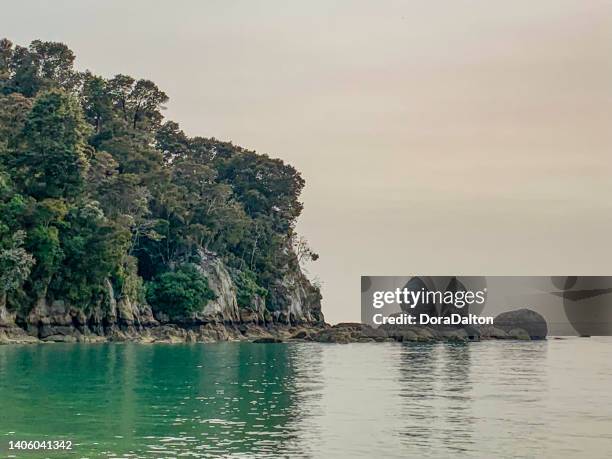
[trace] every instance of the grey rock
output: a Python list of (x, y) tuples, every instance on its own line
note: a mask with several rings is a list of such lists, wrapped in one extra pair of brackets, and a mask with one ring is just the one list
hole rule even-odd
[(282, 343), (283, 341), (281, 339), (273, 337), (264, 337), (253, 340), (253, 343)]
[(493, 322), (495, 327), (504, 331), (507, 333), (514, 329), (522, 329), (529, 335), (531, 339), (545, 339), (548, 333), (547, 323), (543, 316), (532, 310), (525, 308), (502, 313), (495, 317)]
[(529, 334), (524, 329), (518, 328), (513, 328), (515, 329), (511, 329), (508, 333), (508, 337), (512, 339), (523, 340), (531, 340), (531, 338)]

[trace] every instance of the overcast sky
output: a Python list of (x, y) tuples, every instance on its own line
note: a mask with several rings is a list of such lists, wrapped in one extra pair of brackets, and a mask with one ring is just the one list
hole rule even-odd
[(3, 4), (0, 13), (0, 34), (23, 46), (34, 39), (63, 41), (77, 53), (77, 66), (109, 77), (119, 72), (153, 80), (171, 97), (166, 114), (192, 135), (214, 136), (285, 160), (300, 169), (307, 183), (303, 196), (306, 207), (298, 227), (321, 257), (309, 270), (323, 282), (324, 312), (329, 322), (360, 320), (360, 275), (454, 274), (579, 275), (612, 273), (612, 0), (437, 0), (179, 1), (22, 1)]

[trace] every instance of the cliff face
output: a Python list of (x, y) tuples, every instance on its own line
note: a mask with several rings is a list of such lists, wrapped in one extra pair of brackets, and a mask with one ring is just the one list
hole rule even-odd
[[(264, 335), (266, 330), (293, 326), (320, 326), (324, 324), (319, 293), (299, 269), (287, 272), (270, 293), (274, 299), (269, 300), (256, 296), (249, 307), (238, 307), (237, 289), (225, 264), (213, 254), (202, 252), (199, 270), (208, 280), (208, 285), (217, 297), (210, 301), (200, 310), (186, 317), (171, 318), (163, 314), (154, 314), (149, 305), (136, 303), (132, 299), (118, 296), (110, 282), (106, 281), (106, 291), (97, 304), (82, 308), (57, 300), (39, 299), (27, 313), (9, 311), (0, 297), (0, 343), (49, 341), (62, 342), (133, 341), (211, 341), (235, 339)], [(276, 310), (270, 312), (268, 302), (274, 302)]]

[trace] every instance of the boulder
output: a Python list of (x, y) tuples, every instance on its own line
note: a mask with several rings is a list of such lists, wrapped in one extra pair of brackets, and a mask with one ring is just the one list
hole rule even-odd
[(516, 329), (522, 329), (528, 334), (531, 339), (545, 339), (548, 332), (547, 323), (543, 316), (532, 310), (525, 308), (502, 313), (495, 317), (494, 322), (494, 327), (502, 330), (509, 334), (510, 331)]
[(483, 339), (507, 339), (508, 335), (505, 331), (495, 327), (492, 325), (484, 325), (479, 327), (480, 337)]
[(291, 336), (291, 339), (302, 340), (311, 340), (311, 334), (308, 330), (304, 329), (300, 329), (302, 330), (299, 330)]
[(531, 338), (529, 334), (524, 330), (520, 328), (516, 328), (509, 330), (507, 335), (509, 339), (526, 340), (531, 340)]

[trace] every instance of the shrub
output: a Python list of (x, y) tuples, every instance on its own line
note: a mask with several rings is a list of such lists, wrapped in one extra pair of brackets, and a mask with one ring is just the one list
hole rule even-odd
[(237, 270), (233, 272), (233, 279), (237, 289), (237, 302), (240, 307), (250, 307), (253, 301), (253, 297), (257, 295), (261, 297), (266, 297), (268, 293), (266, 289), (257, 284), (255, 273), (249, 270)]
[(172, 317), (189, 314), (202, 309), (208, 302), (216, 297), (208, 285), (208, 279), (199, 272), (193, 264), (180, 265), (178, 269), (160, 274), (151, 281), (147, 283), (146, 293), (147, 299), (154, 311), (162, 312), (167, 314)]

